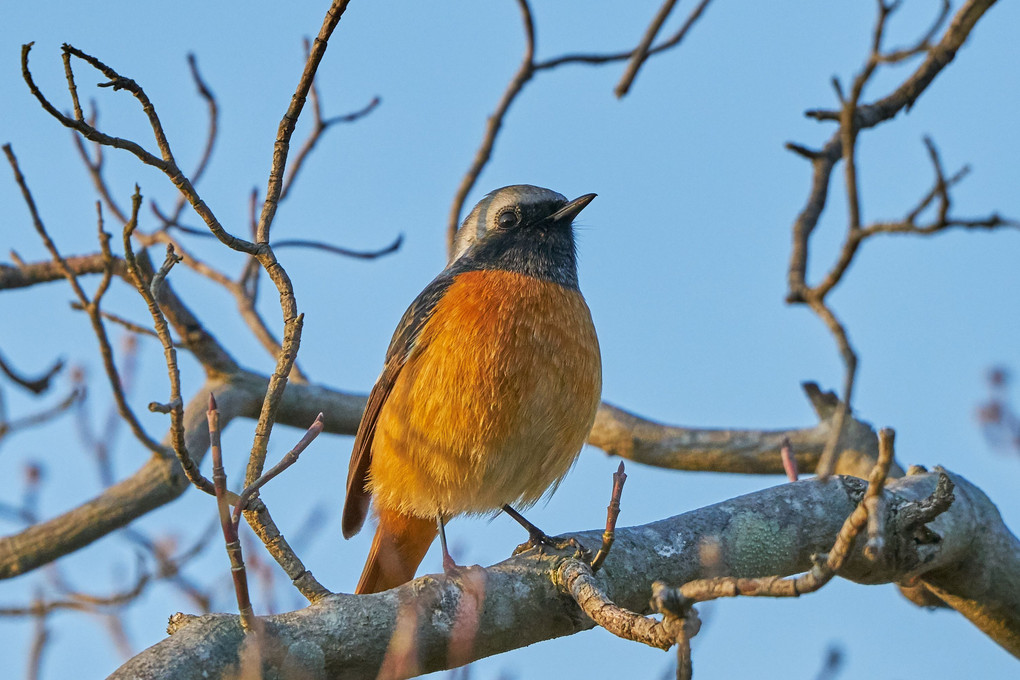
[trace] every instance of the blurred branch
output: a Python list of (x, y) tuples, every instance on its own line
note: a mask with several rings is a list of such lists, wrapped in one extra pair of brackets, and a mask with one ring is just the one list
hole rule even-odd
[[(190, 72), (200, 97), (206, 102), (208, 113), (208, 131), (206, 137), (206, 142), (196, 168), (190, 178), (194, 184), (198, 183), (208, 166), (218, 134), (218, 105), (215, 97), (201, 76), (197, 64), (197, 59), (194, 53), (188, 53), (187, 58)], [(165, 228), (171, 225), (177, 225), (186, 203), (185, 195), (180, 194), (170, 215), (163, 218)], [(158, 213), (158, 208), (153, 200), (153, 210)]]
[(987, 381), (990, 393), (988, 399), (977, 408), (977, 419), (986, 441), (991, 448), (1001, 453), (1016, 454), (1020, 451), (1020, 418), (1009, 397), (1010, 373), (1005, 367), (993, 367), (988, 372)]
[[(62, 400), (51, 406), (36, 412), (16, 418), (8, 419), (6, 414), (0, 414), (0, 440), (15, 432), (48, 423), (85, 398), (85, 390), (77, 385), (72, 387), (70, 391)], [(2, 404), (2, 396), (0, 396), (0, 404)]]
[[(93, 142), (95, 159), (91, 157), (85, 145), (82, 135), (72, 132), (72, 139), (99, 196), (108, 209), (120, 223), (125, 223), (128, 218), (113, 197), (103, 173), (105, 160), (103, 145), (97, 141)], [(86, 123), (94, 129), (98, 124), (98, 109), (94, 101), (92, 102), (90, 115)], [(70, 63), (69, 59), (65, 53), (65, 70), (70, 72)], [(73, 75), (69, 75), (71, 87), (73, 87)]]
[(52, 366), (42, 375), (36, 378), (29, 378), (18, 372), (8, 363), (1, 352), (0, 352), (0, 370), (8, 379), (36, 395), (40, 395), (49, 389), (51, 380), (61, 371), (64, 366), (63, 358), (56, 360)]
[(49, 639), (49, 632), (46, 624), (47, 614), (42, 608), (41, 594), (37, 593), (33, 604), (39, 606), (39, 611), (33, 616), (34, 624), (31, 644), (29, 650), (26, 676), (27, 680), (38, 680), (41, 676), (42, 661), (44, 652)]
[(845, 664), (845, 655), (843, 649), (837, 644), (831, 644), (826, 651), (826, 655), (821, 668), (815, 678), (815, 680), (834, 680), (841, 672)]
[(57, 610), (93, 611), (102, 607), (114, 607), (122, 605), (134, 600), (140, 595), (149, 581), (149, 574), (142, 574), (136, 582), (127, 590), (106, 596), (97, 596), (84, 593), (70, 593), (69, 599), (44, 601), (27, 606), (19, 607), (0, 607), (0, 616), (14, 617), (21, 616), (32, 616)]

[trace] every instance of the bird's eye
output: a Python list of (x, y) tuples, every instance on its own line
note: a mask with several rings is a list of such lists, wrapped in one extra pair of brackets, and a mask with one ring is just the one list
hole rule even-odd
[(518, 214), (512, 209), (507, 209), (500, 213), (497, 218), (497, 223), (500, 228), (507, 229), (511, 228), (518, 223)]

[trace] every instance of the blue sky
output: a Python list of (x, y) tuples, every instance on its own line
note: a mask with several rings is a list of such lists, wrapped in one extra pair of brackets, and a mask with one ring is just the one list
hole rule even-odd
[[(848, 81), (864, 61), (874, 15), (873, 4), (854, 2), (739, 3), (716, 0), (680, 48), (649, 61), (624, 101), (611, 94), (623, 66), (571, 66), (540, 74), (512, 107), (490, 163), (468, 202), (496, 187), (519, 182), (544, 185), (567, 195), (600, 194), (581, 216), (580, 279), (603, 344), (605, 400), (654, 419), (699, 427), (779, 428), (811, 425), (814, 417), (798, 385), (806, 379), (836, 389), (843, 372), (833, 342), (813, 314), (783, 304), (791, 225), (807, 194), (810, 168), (782, 143), (822, 144), (832, 128), (803, 118), (803, 110), (834, 105), (830, 76)], [(402, 251), (372, 264), (298, 250), (281, 251), (306, 318), (300, 363), (319, 383), (366, 393), (378, 373), (390, 334), (408, 302), (443, 267), (445, 222), (451, 198), (480, 141), (485, 121), (519, 62), (523, 41), (515, 3), (352, 2), (320, 68), (319, 84), (327, 116), (357, 110), (378, 94), (383, 102), (370, 117), (327, 134), (274, 223), (274, 238), (314, 238), (353, 248), (378, 248), (405, 234)], [(65, 253), (95, 251), (94, 194), (67, 132), (41, 110), (20, 80), (19, 45), (34, 40), (33, 73), (54, 101), (67, 102), (58, 47), (68, 41), (139, 81), (155, 104), (183, 168), (195, 164), (204, 141), (205, 111), (190, 80), (184, 55), (195, 51), (202, 73), (220, 101), (222, 134), (200, 191), (229, 231), (246, 233), (248, 191), (265, 186), (275, 132), (303, 66), (301, 38), (317, 33), (327, 3), (104, 3), (101, 11), (77, 3), (40, 2), (6, 7), (0, 31), (0, 141), (12, 143), (52, 234)], [(1000, 232), (870, 240), (831, 299), (861, 357), (855, 404), (861, 419), (896, 428), (899, 461), (949, 467), (984, 488), (1013, 528), (1020, 522), (1015, 482), (1020, 461), (988, 452), (972, 417), (990, 364), (1017, 365), (1020, 234)], [(846, 677), (1011, 677), (1016, 662), (955, 613), (918, 611), (892, 589), (837, 582), (815, 595), (790, 602), (722, 601), (694, 647), (700, 677), (812, 677), (833, 640), (847, 653)], [(858, 165), (865, 221), (901, 217), (933, 182), (921, 137), (932, 135), (949, 170), (970, 163), (973, 173), (954, 192), (957, 215), (1019, 214), (1020, 138), (1014, 133), (1020, 86), (1017, 6), (1005, 2), (989, 11), (955, 61), (907, 114), (861, 137)], [(262, 494), (284, 532), (297, 530), (314, 500), (327, 510), (327, 524), (301, 554), (327, 588), (352, 589), (370, 538), (340, 539), (339, 512), (351, 438), (325, 436)], [(87, 320), (65, 306), (72, 295), (64, 284), (0, 296), (0, 348), (24, 371), (39, 371), (58, 355), (85, 365), (94, 378), (93, 411), (108, 401)], [(594, 631), (480, 662), (475, 677), (543, 677), (566, 658), (577, 675), (660, 677), (670, 656)], [(535, 2), (539, 56), (632, 48), (657, 8), (655, 2)], [(14, 480), (26, 459), (47, 461), (42, 510), (49, 517), (99, 492), (95, 473), (66, 418), (58, 427), (8, 438), (0, 448), (0, 474)], [(639, 524), (782, 482), (781, 478), (668, 472), (631, 465), (620, 524)], [(589, 449), (550, 503), (533, 511), (530, 518), (551, 533), (599, 526), (615, 461)], [(45, 677), (108, 674), (119, 660), (102, 628), (81, 614), (54, 616)], [(244, 329), (231, 300), (182, 267), (171, 281), (247, 365), (268, 372), (272, 362)], [(111, 536), (61, 564), (81, 588), (112, 591), (132, 572), (132, 554), (124, 541)], [(487, 564), (503, 559), (522, 538), (516, 524), (500, 519), (454, 522), (450, 536), (463, 561)], [(128, 95), (89, 87), (102, 79), (81, 68), (78, 79), (83, 98), (99, 101), (102, 129), (151, 144), (142, 115)], [(0, 170), (4, 244), (29, 261), (46, 259), (9, 172)], [(166, 617), (189, 605), (160, 585), (127, 612), (132, 641), (137, 650), (162, 638)], [(171, 206), (175, 197), (167, 180), (126, 154), (107, 151), (110, 183), (124, 204), (137, 181), (146, 197)], [(209, 499), (193, 491), (138, 523), (154, 535), (172, 528), (185, 541), (215, 513)], [(817, 278), (835, 256), (846, 219), (839, 177), (815, 239), (811, 272)], [(166, 378), (157, 344), (143, 340), (136, 404), (166, 397)], [(888, 45), (913, 41), (939, 3), (909, 1), (889, 26)], [(0, 620), (2, 655), (20, 669), (30, 629), (26, 624)], [(239, 468), (254, 424), (240, 422), (226, 433), (227, 457)], [(43, 572), (0, 584), (0, 603), (26, 601)], [(139, 320), (148, 318), (136, 295), (115, 285), (107, 307)], [(118, 474), (129, 475), (145, 458), (123, 432), (115, 454)], [(898, 66), (878, 74), (863, 99), (884, 95), (911, 71)], [(208, 241), (188, 242), (208, 259), (234, 272), (242, 261)], [(198, 581), (227, 570), (225, 557), (214, 549), (193, 567)], [(280, 428), (269, 457), (282, 455), (298, 434)], [(38, 405), (7, 390), (10, 412), (26, 412)], [(198, 388), (200, 372), (186, 364), (184, 393)], [(277, 325), (274, 295), (264, 294), (261, 309)], [(164, 417), (144, 414), (150, 433), (163, 433)], [(232, 611), (231, 593), (225, 589), (215, 608)], [(5, 484), (0, 499), (14, 501), (18, 490)], [(300, 606), (288, 592), (278, 606)], [(422, 569), (439, 570), (434, 552)]]

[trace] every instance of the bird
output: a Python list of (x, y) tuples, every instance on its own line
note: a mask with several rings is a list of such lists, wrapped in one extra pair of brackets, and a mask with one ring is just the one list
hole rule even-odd
[(410, 581), (438, 533), (441, 539), (445, 572), (457, 568), (446, 546), (445, 525), (453, 516), (493, 514), (502, 510), (522, 524), (534, 540), (548, 539), (519, 513), (552, 492), (573, 465), (591, 429), (601, 398), (602, 374), (600, 349), (590, 310), (578, 287), (574, 218), (597, 196), (591, 192), (571, 201), (555, 191), (530, 185), (511, 185), (489, 192), (461, 223), (448, 266), (414, 299), (397, 325), (356, 434), (350, 462), (342, 520), (343, 536), (349, 539), (361, 529), (373, 504), (378, 523), (356, 594), (380, 592)]

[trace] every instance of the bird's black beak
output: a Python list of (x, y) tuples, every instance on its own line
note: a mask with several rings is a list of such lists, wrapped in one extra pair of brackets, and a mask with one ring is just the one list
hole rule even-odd
[(582, 196), (571, 201), (547, 218), (553, 222), (564, 222), (569, 225), (573, 220), (598, 194), (590, 193)]

